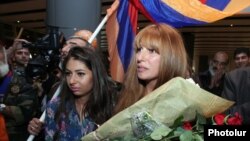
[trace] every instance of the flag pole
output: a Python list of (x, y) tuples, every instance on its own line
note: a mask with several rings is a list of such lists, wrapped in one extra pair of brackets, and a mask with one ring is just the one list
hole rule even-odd
[(18, 34), (16, 38), (17, 39), (19, 39), (21, 36), (23, 31), (23, 27), (20, 28), (22, 29), (20, 29)]
[(114, 12), (117, 8), (119, 4), (119, 1), (117, 0), (115, 0), (109, 9), (107, 9), (107, 13), (106, 15), (96, 29), (92, 35), (89, 39), (88, 42), (91, 43), (92, 43), (92, 42), (96, 37), (97, 35), (100, 31), (104, 25), (107, 21), (108, 19)]
[[(59, 94), (59, 93), (61, 90), (61, 86), (60, 84), (52, 98), (50, 99), (52, 99), (56, 98)], [(44, 110), (44, 111), (40, 117), (39, 120), (42, 122), (46, 121), (45, 120), (46, 110)], [(30, 135), (27, 140), (28, 141), (33, 141), (33, 140), (35, 137), (35, 135)]]
[[(108, 13), (103, 19), (94, 32), (91, 36), (88, 41), (89, 43), (93, 43), (92, 42), (96, 37), (98, 33), (99, 33), (101, 29), (107, 21), (109, 16), (108, 17)], [(52, 98), (52, 99), (57, 97), (59, 94), (61, 90), (61, 86), (59, 86), (56, 91)], [(45, 119), (46, 110), (45, 110), (39, 119), (42, 123), (43, 121), (44, 123)], [(35, 137), (35, 135), (30, 135), (27, 140), (28, 141), (33, 141), (33, 140)]]
[(107, 21), (108, 19), (108, 15), (106, 15), (96, 29), (92, 35), (89, 39), (88, 42), (91, 43), (93, 43), (91, 42), (95, 39), (97, 35), (100, 31), (104, 25)]

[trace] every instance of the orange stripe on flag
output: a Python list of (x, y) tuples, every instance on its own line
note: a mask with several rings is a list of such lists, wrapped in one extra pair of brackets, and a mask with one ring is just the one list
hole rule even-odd
[(107, 22), (106, 27), (106, 32), (108, 44), (108, 48), (110, 60), (110, 71), (112, 79), (119, 82), (122, 82), (124, 77), (124, 71), (123, 66), (120, 59), (117, 46), (117, 40), (119, 31), (119, 27), (118, 22), (116, 16), (116, 12), (115, 12), (111, 14)]

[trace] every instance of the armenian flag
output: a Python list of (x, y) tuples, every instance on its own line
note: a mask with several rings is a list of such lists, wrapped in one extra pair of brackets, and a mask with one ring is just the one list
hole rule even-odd
[(136, 34), (137, 28), (138, 12), (141, 13), (153, 23), (165, 23), (177, 28), (182, 27), (200, 25), (211, 23), (230, 16), (250, 6), (250, 0), (115, 0), (116, 5), (113, 7), (114, 11), (109, 18), (107, 22), (106, 29), (107, 38), (109, 47), (108, 46), (110, 61), (110, 67), (111, 77), (115, 80), (119, 82), (123, 81), (124, 74), (126, 71), (133, 53), (133, 40)]

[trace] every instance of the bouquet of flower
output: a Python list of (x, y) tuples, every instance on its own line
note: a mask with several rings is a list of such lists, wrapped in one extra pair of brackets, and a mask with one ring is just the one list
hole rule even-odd
[[(202, 139), (198, 131), (202, 131), (201, 126), (198, 126), (203, 123), (204, 119), (209, 118), (218, 113), (222, 113), (231, 106), (234, 102), (226, 100), (200, 88), (182, 78), (178, 77), (174, 78), (152, 92), (131, 106), (122, 111), (113, 117), (102, 125), (95, 131), (87, 135), (82, 138), (83, 141), (104, 140), (127, 140), (131, 141), (136, 140), (161, 140), (167, 137), (174, 139), (178, 137), (187, 139), (187, 136), (194, 135), (196, 139)], [(195, 132), (181, 132), (186, 130), (180, 127), (183, 122), (185, 123), (185, 121), (193, 121), (197, 122), (196, 126), (191, 128), (196, 129)], [(188, 123), (184, 125), (187, 127)], [(192, 134), (197, 132), (197, 134)]]
[(222, 113), (216, 114), (216, 115), (212, 117), (212, 121), (213, 125), (241, 125), (243, 121), (242, 116), (237, 112), (233, 115), (226, 115)]
[[(159, 130), (159, 129), (154, 130), (150, 135), (150, 137), (143, 139), (144, 141), (161, 140), (168, 141), (172, 140), (189, 141), (195, 140), (196, 141), (203, 141), (204, 126), (205, 124), (209, 124), (209, 119), (207, 119), (197, 113), (197, 117), (196, 118), (193, 122), (187, 121), (183, 122), (181, 117), (176, 120), (174, 124), (170, 129), (172, 129), (171, 132), (166, 132), (166, 130), (162, 129)], [(213, 126), (214, 125), (241, 125), (243, 120), (239, 113), (235, 113), (234, 115), (227, 115), (220, 113), (215, 115), (211, 118)]]

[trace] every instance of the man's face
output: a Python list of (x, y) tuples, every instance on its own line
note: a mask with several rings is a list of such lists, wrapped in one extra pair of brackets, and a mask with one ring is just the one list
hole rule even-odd
[(214, 57), (212, 63), (213, 68), (214, 72), (218, 71), (220, 72), (224, 72), (226, 69), (227, 64), (228, 60), (228, 56), (225, 54), (221, 53), (217, 53)]
[(13, 59), (16, 64), (17, 62), (17, 65), (23, 66), (27, 66), (28, 63), (30, 58), (30, 53), (28, 49), (26, 48), (20, 48), (22, 49), (18, 49), (15, 51)]
[(235, 64), (237, 68), (244, 67), (248, 66), (250, 62), (250, 57), (248, 56), (246, 56), (248, 55), (244, 53), (240, 53), (236, 55), (234, 60), (235, 62)]
[(61, 55), (62, 59), (66, 57), (70, 49), (75, 46), (86, 46), (87, 42), (86, 44), (86, 41), (76, 38), (72, 38), (72, 39), (67, 40), (65, 45), (63, 47), (61, 51)]

